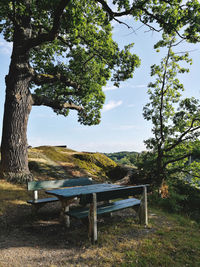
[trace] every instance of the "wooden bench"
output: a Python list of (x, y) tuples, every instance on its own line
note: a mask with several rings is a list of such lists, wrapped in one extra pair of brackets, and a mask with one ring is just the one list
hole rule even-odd
[[(67, 215), (75, 218), (80, 219), (89, 218), (89, 235), (93, 242), (97, 242), (97, 215), (105, 214), (106, 213), (110, 213), (121, 210), (126, 208), (135, 207), (137, 208), (139, 215), (140, 223), (143, 224), (148, 225), (147, 204), (147, 185), (136, 186), (124, 187), (113, 189), (109, 191), (95, 193), (88, 195), (84, 195), (80, 202), (85, 203), (90, 203), (90, 207), (80, 207), (72, 209), (66, 212)], [(142, 199), (137, 199), (132, 196), (142, 194)], [(97, 205), (97, 202), (107, 201), (107, 203)]]
[(27, 190), (29, 191), (33, 191), (33, 199), (26, 201), (33, 206), (34, 210), (35, 211), (44, 205), (52, 202), (58, 201), (58, 198), (56, 197), (38, 198), (38, 191), (41, 190), (54, 189), (68, 187), (81, 186), (93, 184), (94, 182), (92, 179), (92, 178), (83, 177), (81, 178), (68, 179), (60, 180), (38, 181), (31, 181), (27, 183)]

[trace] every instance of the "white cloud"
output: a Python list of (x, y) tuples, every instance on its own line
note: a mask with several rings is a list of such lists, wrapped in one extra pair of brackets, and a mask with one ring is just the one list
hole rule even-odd
[(105, 112), (113, 109), (121, 105), (122, 105), (122, 101), (121, 100), (119, 101), (110, 101), (106, 104), (104, 105), (103, 110)]
[(1, 39), (0, 40), (0, 54), (3, 54), (10, 55), (12, 50), (12, 43), (6, 42), (5, 40)]
[(103, 87), (103, 91), (107, 91), (116, 90), (118, 88), (116, 86), (112, 85), (113, 86), (109, 86)]

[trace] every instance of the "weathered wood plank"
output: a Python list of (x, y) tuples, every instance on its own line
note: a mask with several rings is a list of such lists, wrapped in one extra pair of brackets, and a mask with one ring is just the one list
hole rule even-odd
[(58, 188), (76, 186), (89, 185), (94, 183), (91, 178), (86, 177), (82, 177), (80, 178), (69, 179), (59, 180), (39, 181), (31, 181), (27, 183), (27, 189), (30, 190), (44, 190)]
[[(138, 205), (140, 205), (141, 201), (137, 199), (133, 198), (129, 198), (131, 199), (126, 199), (113, 202), (104, 204), (97, 207), (97, 215), (113, 212), (130, 207)], [(88, 217), (89, 212), (89, 208), (75, 208), (77, 209), (73, 209), (66, 213), (70, 216), (80, 219)]]
[(31, 200), (26, 201), (30, 204), (34, 204), (35, 205), (45, 203), (58, 201), (58, 198), (54, 197), (56, 198), (47, 198), (32, 200)]

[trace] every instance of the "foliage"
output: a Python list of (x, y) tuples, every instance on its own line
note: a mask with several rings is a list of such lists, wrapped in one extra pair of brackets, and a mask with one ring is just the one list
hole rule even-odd
[[(100, 120), (100, 112), (105, 98), (102, 88), (110, 78), (117, 87), (120, 82), (132, 77), (132, 73), (140, 63), (139, 58), (130, 52), (134, 44), (130, 44), (120, 51), (118, 45), (112, 38), (112, 29), (110, 21), (114, 20), (120, 23), (124, 23), (118, 19), (127, 14), (134, 19), (139, 20), (152, 30), (159, 30), (153, 27), (155, 23), (167, 34), (177, 33), (183, 39), (192, 42), (199, 42), (199, 25), (200, 5), (197, 0), (187, 1), (138, 1), (131, 3), (131, 1), (113, 1), (112, 6), (104, 0), (94, 1), (79, 0), (33, 1), (5, 1), (0, 2), (0, 30), (6, 41), (13, 42), (13, 53), (17, 56), (12, 58), (12, 64), (21, 53), (27, 53), (27, 62), (29, 66), (26, 70), (30, 76), (30, 88), (32, 88), (33, 105), (45, 105), (51, 107), (57, 114), (68, 115), (70, 108), (78, 111), (79, 122), (85, 124), (98, 124)], [(160, 46), (166, 45), (161, 40)]]
[(105, 154), (105, 155), (113, 160), (119, 164), (128, 165), (135, 165), (137, 161), (138, 152), (132, 152), (124, 151), (120, 151), (122, 152), (106, 153)]
[[(185, 89), (179, 81), (177, 75), (183, 73), (188, 72), (188, 69), (179, 65), (180, 60), (191, 63), (187, 53), (175, 53), (172, 49), (177, 45), (175, 37), (163, 35), (161, 46), (167, 45), (168, 49), (167, 56), (162, 60), (160, 65), (153, 65), (151, 68), (151, 76), (155, 76), (155, 81), (150, 83), (148, 92), (150, 101), (144, 108), (143, 116), (147, 121), (151, 120), (153, 127), (152, 129), (153, 137), (145, 141), (145, 143), (149, 151), (143, 155), (143, 168), (148, 169), (149, 174), (153, 175), (154, 184), (161, 185), (164, 180), (169, 179), (173, 173), (185, 172), (185, 176), (189, 174), (194, 176), (193, 183), (199, 179), (196, 176), (200, 169), (200, 164), (196, 161), (191, 164), (188, 163), (188, 159), (191, 155), (195, 154), (199, 155), (200, 117), (200, 101), (192, 97), (192, 98), (181, 99), (181, 91)], [(141, 166), (141, 161), (139, 165)]]
[(167, 197), (165, 198), (160, 198), (157, 193), (152, 194), (149, 199), (151, 204), (155, 206), (156, 207), (161, 207), (168, 211), (168, 212), (181, 213), (190, 217), (198, 221), (200, 220), (200, 212), (199, 208), (200, 198), (200, 189), (197, 188), (179, 178), (174, 177), (168, 182), (169, 188), (168, 186), (169, 193)]

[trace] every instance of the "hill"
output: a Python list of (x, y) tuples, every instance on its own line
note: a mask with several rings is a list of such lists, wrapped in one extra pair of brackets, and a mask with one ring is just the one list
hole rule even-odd
[(100, 181), (112, 180), (112, 181), (121, 179), (126, 175), (127, 171), (105, 155), (100, 153), (83, 152), (79, 152), (71, 149), (61, 147), (49, 146), (39, 146), (41, 147), (29, 148), (28, 152), (29, 160), (29, 167), (35, 178), (36, 179), (45, 180), (48, 176), (48, 179), (61, 179), (75, 177), (90, 176), (94, 178), (95, 180)]

